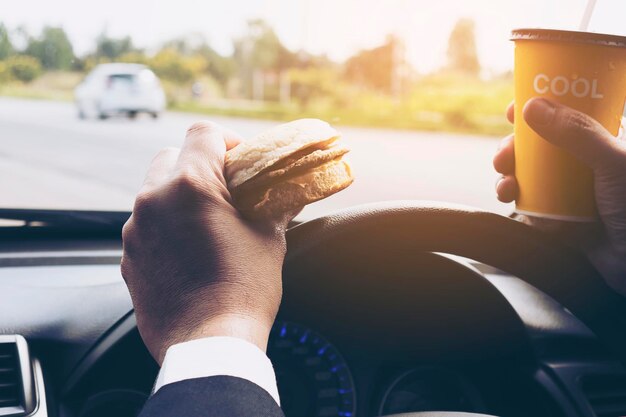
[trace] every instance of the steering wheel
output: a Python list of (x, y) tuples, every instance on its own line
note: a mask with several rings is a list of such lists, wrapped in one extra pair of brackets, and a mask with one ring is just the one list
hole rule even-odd
[[(440, 252), (469, 258), (507, 272), (527, 282), (555, 299), (586, 324), (618, 359), (626, 364), (626, 300), (610, 289), (597, 271), (580, 252), (533, 228), (507, 217), (467, 207), (415, 201), (399, 201), (364, 205), (351, 208), (295, 226), (287, 232), (288, 249), (285, 264), (285, 276), (299, 275), (310, 265), (338, 262), (338, 254), (351, 262), (376, 253), (393, 252), (400, 258), (412, 257), (419, 253)], [(285, 298), (324, 297), (317, 293), (315, 282), (295, 286), (285, 281)], [(428, 417), (479, 416), (479, 414), (430, 412), (402, 414), (394, 417)]]

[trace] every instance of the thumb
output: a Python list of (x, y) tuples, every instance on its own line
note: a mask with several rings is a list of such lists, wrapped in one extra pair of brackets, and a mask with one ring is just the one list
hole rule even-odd
[(615, 155), (616, 140), (599, 122), (588, 115), (563, 105), (541, 98), (533, 98), (526, 103), (523, 110), (524, 119), (533, 130), (550, 143), (568, 151), (584, 163), (593, 169), (606, 165)]

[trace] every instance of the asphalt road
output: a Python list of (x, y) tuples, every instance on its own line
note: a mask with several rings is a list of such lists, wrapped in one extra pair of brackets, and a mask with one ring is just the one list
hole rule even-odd
[[(181, 146), (188, 125), (207, 116), (167, 112), (158, 121), (140, 117), (133, 121), (122, 118), (103, 121), (77, 119), (73, 105), (68, 103), (0, 98), (0, 207), (16, 207), (70, 209), (127, 210), (132, 207), (133, 197), (154, 154), (164, 146)], [(340, 129), (352, 151), (349, 156), (357, 179), (349, 189), (306, 208), (300, 218), (310, 218), (344, 207), (373, 201), (407, 199), (436, 200), (470, 205), (505, 214), (512, 210), (511, 206), (497, 202), (494, 191), (495, 174), (492, 169), (491, 158), (499, 142), (493, 138), (463, 135), (344, 127)], [(246, 138), (270, 126), (273, 122), (234, 118), (212, 117), (210, 119), (241, 133)]]

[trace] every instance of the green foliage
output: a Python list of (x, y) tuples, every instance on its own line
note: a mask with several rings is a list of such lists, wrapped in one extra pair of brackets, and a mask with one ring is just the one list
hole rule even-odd
[(271, 72), (278, 73), (294, 66), (298, 61), (296, 55), (291, 52), (283, 45), (272, 27), (262, 20), (256, 19), (248, 22), (247, 32), (245, 36), (234, 41), (234, 60), (238, 69), (238, 76), (242, 83), (243, 92), (246, 97), (252, 97), (252, 79), (254, 71)]
[(185, 56), (201, 56), (206, 62), (204, 70), (217, 81), (224, 84), (235, 74), (235, 63), (232, 57), (226, 57), (221, 55), (208, 44), (204, 36), (196, 34), (185, 37), (174, 39), (165, 43), (163, 46), (164, 49), (173, 49)]
[(122, 55), (117, 58), (115, 62), (134, 63), (148, 65), (150, 60), (143, 52), (135, 51), (133, 52), (129, 52)]
[[(63, 71), (50, 71), (43, 72), (41, 76), (29, 83), (17, 82), (14, 78), (9, 82), (4, 84), (0, 82), (0, 93), (4, 96), (38, 99), (58, 100), (69, 101), (73, 100), (73, 91), (83, 78), (83, 75), (79, 73)], [(4, 63), (0, 60), (0, 77), (2, 77), (2, 68)]]
[(448, 60), (448, 69), (452, 71), (472, 76), (478, 76), (480, 70), (480, 66), (477, 54), (475, 40), (474, 22), (470, 19), (460, 19), (456, 24), (449, 38), (447, 54)]
[(371, 49), (361, 51), (352, 57), (348, 59), (345, 65), (345, 78), (355, 83), (381, 91), (387, 92), (391, 92), (394, 74), (397, 65), (396, 54), (397, 49), (401, 47), (397, 39), (390, 36), (384, 45)]
[(63, 28), (57, 27), (45, 27), (38, 38), (30, 38), (24, 54), (34, 57), (42, 64), (43, 68), (50, 70), (66, 70), (71, 68), (74, 55), (72, 46)]
[(0, 23), (0, 61), (5, 59), (14, 53), (14, 49), (7, 29), (4, 25)]
[(104, 58), (112, 61), (123, 55), (133, 52), (135, 49), (133, 46), (132, 39), (128, 36), (119, 39), (108, 37), (104, 32), (96, 39), (96, 45), (95, 56), (99, 58)]
[(291, 85), (292, 96), (296, 98), (302, 109), (306, 110), (309, 106), (312, 100), (324, 97), (332, 97), (335, 93), (339, 79), (337, 72), (330, 68), (311, 67), (301, 69), (293, 69), (289, 71), (289, 78), (292, 84)]
[(234, 75), (236, 67), (232, 58), (223, 56), (218, 53), (206, 43), (204, 43), (196, 49), (194, 53), (203, 57), (206, 61), (206, 70), (214, 79), (223, 84), (226, 84), (230, 78)]
[(248, 22), (247, 34), (242, 38), (235, 42), (235, 57), (242, 62), (242, 64), (250, 66), (256, 69), (268, 70), (276, 68), (282, 44), (274, 31), (267, 23), (262, 20), (256, 19)]
[[(12, 31), (13, 38), (9, 39), (6, 28), (0, 25), (0, 65), (0, 89), (4, 95), (71, 100), (73, 90), (83, 75), (101, 62), (128, 62), (146, 64), (161, 78), (170, 107), (183, 110), (284, 120), (306, 117), (317, 117), (339, 124), (500, 134), (511, 130), (501, 113), (513, 96), (512, 73), (486, 81), (477, 78), (480, 69), (475, 48), (473, 21), (460, 20), (450, 36), (447, 71), (409, 80), (410, 70), (402, 60), (401, 42), (390, 36), (382, 46), (358, 52), (342, 65), (325, 58), (301, 51), (297, 54), (287, 50), (269, 24), (259, 20), (249, 21), (246, 34), (234, 42), (233, 56), (222, 56), (200, 35), (192, 35), (167, 42), (154, 54), (148, 54), (134, 47), (130, 38), (111, 38), (103, 34), (97, 40), (95, 49), (84, 57), (74, 58), (72, 47), (63, 29), (47, 27), (34, 39), (18, 28)], [(252, 97), (253, 73), (259, 76), (258, 88), (262, 87), (264, 102), (245, 99)], [(22, 53), (14, 51), (11, 40), (17, 44), (20, 35), (28, 45)], [(285, 75), (290, 82), (291, 103), (283, 100), (286, 90)], [(191, 85), (197, 82), (202, 88), (202, 94), (192, 94)]]
[(13, 79), (12, 75), (6, 62), (2, 61), (0, 61), (0, 86), (9, 83)]
[(28, 56), (13, 55), (2, 62), (4, 68), (0, 70), (0, 72), (4, 72), (4, 76), (0, 76), (0, 78), (13, 79), (26, 83), (29, 83), (41, 75), (42, 71), (41, 65), (38, 60), (32, 57)]
[(201, 56), (197, 55), (189, 56), (183, 56), (175, 48), (163, 48), (152, 58), (148, 62), (151, 67), (155, 72), (159, 76), (172, 81), (180, 83), (188, 83), (194, 81), (202, 72), (206, 70), (207, 64), (206, 60)]

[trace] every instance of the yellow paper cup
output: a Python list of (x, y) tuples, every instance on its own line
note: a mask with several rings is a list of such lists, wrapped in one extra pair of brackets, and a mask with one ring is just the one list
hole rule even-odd
[(626, 37), (593, 33), (535, 29), (519, 29), (512, 32), (512, 39), (515, 43), (515, 66), (514, 70), (515, 86), (515, 174), (520, 188), (515, 208), (518, 213), (547, 218), (570, 221), (596, 221), (597, 215), (594, 193), (593, 172), (570, 154), (549, 143), (532, 130), (524, 120), (522, 112), (527, 101), (534, 97), (545, 97), (586, 113), (597, 120), (614, 135), (618, 133), (626, 103)]

